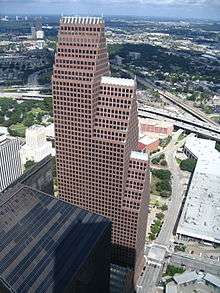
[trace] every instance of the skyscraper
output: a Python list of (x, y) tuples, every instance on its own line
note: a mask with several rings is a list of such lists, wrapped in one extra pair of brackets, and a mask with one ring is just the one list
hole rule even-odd
[(138, 124), (136, 94), (136, 84), (135, 80), (110, 77), (109, 63), (104, 28), (104, 22), (102, 18), (88, 17), (62, 17), (60, 24), (60, 29), (58, 39), (58, 45), (53, 74), (53, 85), (54, 107), (56, 150), (59, 193), (62, 199), (94, 212), (104, 215), (111, 219), (113, 223), (112, 246), (112, 262), (135, 269), (138, 276), (143, 263), (143, 256), (147, 219), (147, 211), (149, 179), (149, 164), (147, 155), (136, 151), (138, 144)]
[(11, 138), (7, 138), (5, 134), (0, 134), (0, 192), (2, 191), (14, 181), (22, 174), (21, 161), (19, 152), (21, 147), (21, 142), (17, 139)]

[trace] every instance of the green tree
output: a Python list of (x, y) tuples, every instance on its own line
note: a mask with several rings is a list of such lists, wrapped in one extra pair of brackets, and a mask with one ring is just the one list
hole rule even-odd
[(220, 143), (216, 143), (216, 147), (215, 145), (216, 151), (217, 149), (220, 153)]
[(29, 170), (30, 169), (34, 166), (35, 162), (32, 160), (27, 160), (25, 164), (24, 165), (25, 171)]
[(168, 265), (166, 271), (166, 275), (171, 276), (173, 276), (178, 273), (181, 274), (185, 271), (185, 269), (181, 267), (179, 267), (172, 265)]
[(157, 213), (156, 212), (156, 216), (159, 220), (163, 220), (164, 218), (164, 214), (161, 212)]
[(33, 113), (29, 113), (25, 116), (27, 117), (23, 120), (23, 124), (28, 127), (29, 127), (35, 124), (35, 117)]
[(167, 204), (163, 204), (161, 207), (162, 212), (163, 211), (166, 211), (168, 208)]
[(182, 160), (180, 164), (181, 171), (182, 170), (190, 172), (193, 172), (195, 168), (196, 164), (196, 160), (192, 159), (185, 159), (187, 160)]
[(152, 174), (158, 178), (162, 180), (170, 180), (171, 176), (171, 172), (169, 170), (165, 170), (162, 169), (158, 170), (152, 170)]

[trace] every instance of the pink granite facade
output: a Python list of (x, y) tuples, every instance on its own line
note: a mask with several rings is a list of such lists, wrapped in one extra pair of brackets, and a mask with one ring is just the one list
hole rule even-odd
[(58, 46), (53, 73), (53, 86), (54, 108), (56, 153), (59, 194), (60, 198), (86, 209), (103, 215), (111, 219), (113, 223), (112, 244), (112, 262), (135, 269), (135, 281), (141, 270), (143, 265), (143, 256), (148, 212), (147, 207), (149, 199), (149, 163), (147, 155), (136, 152), (138, 145), (138, 123), (135, 81), (110, 77), (109, 63), (104, 30), (104, 22), (102, 18), (95, 18), (65, 17), (61, 19), (58, 41)]

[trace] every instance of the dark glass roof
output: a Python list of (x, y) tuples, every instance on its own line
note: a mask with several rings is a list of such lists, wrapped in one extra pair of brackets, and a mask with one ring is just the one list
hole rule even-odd
[(89, 212), (48, 195), (30, 188), (31, 187), (18, 186), (0, 197), (0, 288), (2, 284), (12, 292), (41, 292), (51, 291), (62, 292), (85, 261), (98, 240), (109, 227), (110, 221), (103, 217)]

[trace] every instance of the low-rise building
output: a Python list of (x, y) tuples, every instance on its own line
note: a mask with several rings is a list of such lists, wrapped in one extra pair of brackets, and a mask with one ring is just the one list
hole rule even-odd
[(19, 139), (15, 138), (10, 138), (5, 135), (7, 134), (1, 134), (0, 132), (0, 192), (2, 191), (20, 176), (22, 173), (21, 161), (19, 152), (21, 147), (21, 143)]
[(214, 275), (207, 273), (192, 271), (186, 271), (185, 273), (179, 274), (174, 275), (173, 279), (172, 281), (167, 283), (166, 286), (166, 293), (185, 293), (198, 292), (215, 293), (219, 293), (220, 291), (220, 278)]
[(54, 155), (54, 151), (52, 147), (52, 143), (46, 140), (46, 127), (39, 125), (35, 125), (33, 126), (32, 126), (26, 130), (25, 141), (26, 139), (26, 144), (22, 146), (20, 153), (21, 157), (22, 165), (24, 166), (26, 162), (26, 161), (30, 160), (35, 162), (39, 162), (40, 161), (44, 158), (49, 155)]
[(154, 138), (146, 136), (144, 136), (140, 138), (138, 142), (138, 148), (140, 151), (147, 152), (153, 152), (157, 150), (158, 150), (160, 142), (159, 138)]
[(166, 135), (167, 136), (172, 135), (174, 128), (173, 124), (169, 122), (157, 120), (145, 118), (139, 118), (139, 129), (142, 134), (154, 133)]
[(177, 234), (179, 239), (186, 240), (197, 240), (214, 243), (220, 243), (220, 166), (220, 153), (215, 148), (215, 141), (207, 140), (194, 137), (188, 137), (184, 147), (185, 154), (190, 158), (196, 159), (197, 161), (184, 206), (177, 229)]

